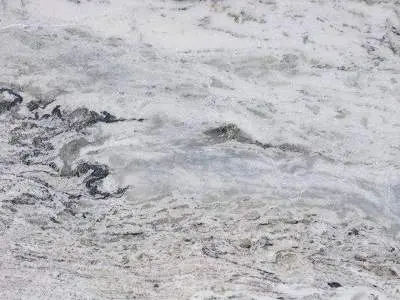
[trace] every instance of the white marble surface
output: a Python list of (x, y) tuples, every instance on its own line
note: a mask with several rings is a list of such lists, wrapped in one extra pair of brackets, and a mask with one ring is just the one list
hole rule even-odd
[(0, 299), (400, 299), (400, 1), (366, 1), (188, 0), (0, 0)]

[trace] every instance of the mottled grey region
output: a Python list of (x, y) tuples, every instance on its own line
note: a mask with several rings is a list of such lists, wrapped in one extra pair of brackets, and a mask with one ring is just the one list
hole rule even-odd
[(400, 2), (396, 0), (306, 0), (302, 1), (280, 0), (0, 0), (0, 299), (286, 299), (400, 300)]

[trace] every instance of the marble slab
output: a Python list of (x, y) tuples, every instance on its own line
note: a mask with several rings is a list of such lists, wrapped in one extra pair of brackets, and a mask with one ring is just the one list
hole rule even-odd
[(0, 299), (400, 299), (400, 2), (371, 0), (300, 0), (0, 0)]

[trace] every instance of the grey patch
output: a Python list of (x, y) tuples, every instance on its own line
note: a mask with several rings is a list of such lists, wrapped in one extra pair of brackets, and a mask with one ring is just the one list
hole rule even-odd
[(295, 152), (299, 153), (308, 154), (310, 151), (303, 146), (294, 144), (286, 143), (275, 145), (268, 143), (263, 143), (253, 139), (234, 124), (228, 124), (213, 129), (209, 129), (203, 133), (209, 136), (214, 143), (224, 143), (230, 141), (236, 141), (240, 143), (250, 144), (255, 145), (264, 149), (271, 148), (275, 148), (280, 150), (284, 152)]
[(281, 60), (280, 64), (282, 69), (294, 69), (297, 67), (299, 58), (297, 55), (293, 54), (284, 54)]
[(111, 123), (113, 122), (124, 121), (124, 119), (118, 119), (113, 115), (105, 111), (101, 112), (100, 114), (90, 110), (86, 108), (79, 108), (68, 114), (68, 122), (71, 127), (75, 129), (79, 130), (88, 126), (90, 126), (98, 122)]
[(214, 77), (211, 77), (211, 82), (210, 86), (216, 88), (226, 89), (233, 90), (233, 89), (226, 85), (220, 80)]
[(246, 238), (247, 239), (243, 239), (240, 243), (239, 246), (242, 248), (246, 249), (250, 249), (252, 247), (252, 243), (250, 239)]
[(286, 152), (293, 152), (304, 153), (308, 153), (308, 151), (305, 147), (298, 145), (286, 143), (280, 145), (278, 145), (278, 148), (283, 151)]
[(204, 133), (208, 136), (214, 141), (218, 143), (223, 143), (228, 141), (235, 140), (241, 143), (252, 143), (252, 139), (234, 124), (228, 124), (223, 126), (205, 131)]
[(27, 103), (26, 106), (30, 112), (34, 111), (40, 108), (43, 109), (44, 109), (49, 105), (55, 101), (55, 98), (51, 99), (40, 99), (40, 98), (37, 100), (33, 100)]
[(67, 123), (70, 128), (75, 130), (80, 131), (87, 127), (91, 126), (97, 123), (110, 123), (126, 121), (136, 121), (141, 122), (145, 120), (142, 118), (129, 118), (131, 119), (118, 118), (107, 111), (103, 111), (99, 113), (96, 112), (83, 107), (76, 109), (69, 113), (61, 111), (60, 105), (57, 105), (52, 111), (52, 115), (62, 120), (66, 120)]
[(270, 117), (265, 113), (255, 109), (249, 108), (246, 109), (251, 112), (255, 115), (262, 118), (266, 119)]
[(335, 118), (339, 119), (343, 119), (347, 117), (349, 114), (350, 116), (350, 112), (348, 110), (339, 108), (336, 110), (337, 114), (336, 116), (335, 114)]
[(26, 105), (29, 111), (32, 111), (37, 109), (41, 106), (40, 105), (37, 101), (30, 101), (30, 102), (26, 104), (28, 105)]
[(256, 245), (261, 248), (266, 249), (273, 246), (273, 244), (269, 238), (265, 236), (261, 237), (257, 242)]
[(314, 115), (318, 115), (320, 111), (320, 107), (317, 105), (306, 105), (306, 109), (307, 108), (312, 111), (312, 112)]
[(361, 123), (364, 128), (368, 129), (368, 119), (369, 118), (363, 117), (361, 121)]
[(399, 215), (400, 213), (400, 183), (396, 183), (398, 184), (390, 185), (388, 188), (388, 197), (390, 202), (391, 210), (397, 215)]
[(39, 148), (46, 151), (54, 150), (54, 147), (50, 142), (46, 142), (47, 138), (45, 137), (43, 137), (37, 136), (33, 138), (32, 143), (35, 148)]
[(12, 90), (7, 88), (0, 88), (0, 114), (10, 110), (13, 107), (23, 102), (23, 97), (18, 94)]
[(213, 257), (214, 258), (218, 258), (222, 256), (226, 255), (234, 250), (232, 246), (226, 241), (222, 240), (217, 240), (219, 241), (214, 241), (212, 242), (208, 245), (203, 247), (202, 249), (202, 253), (207, 256)]
[(22, 195), (11, 200), (9, 201), (14, 205), (35, 205), (37, 202), (37, 197), (34, 196), (34, 195), (27, 193), (23, 193)]
[(80, 139), (73, 140), (66, 144), (62, 146), (62, 147), (59, 152), (60, 159), (63, 161), (64, 165), (61, 171), (61, 176), (72, 176), (73, 174), (71, 167), (72, 164), (79, 155), (80, 149), (88, 145), (90, 143), (84, 138), (78, 138)]
[(256, 22), (261, 24), (266, 22), (265, 21), (261, 19), (259, 20), (248, 13), (242, 10), (241, 9), (240, 13), (234, 14), (236, 13), (230, 13), (230, 11), (227, 15), (232, 18), (233, 18), (234, 22), (239, 23), (237, 24), (242, 24), (246, 22)]
[(303, 44), (307, 44), (310, 40), (309, 35), (310, 34), (307, 33), (303, 34), (302, 38)]

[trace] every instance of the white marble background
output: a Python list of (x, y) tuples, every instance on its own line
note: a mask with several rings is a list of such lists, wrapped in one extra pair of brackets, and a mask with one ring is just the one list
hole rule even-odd
[[(0, 299), (400, 299), (400, 171), (400, 3), (395, 1), (354, 1), (156, 0), (151, 1), (105, 0), (0, 0), (0, 88), (7, 88), (22, 96), (23, 102), (9, 109), (1, 109), (13, 96), (4, 91), (0, 98), (0, 191)], [(92, 195), (87, 188), (88, 177), (65, 174), (83, 162), (108, 165), (109, 175), (97, 182), (102, 194)], [(98, 113), (106, 111), (125, 121), (111, 123), (100, 121), (76, 127), (81, 115), (72, 111), (83, 107)], [(228, 129), (228, 134), (212, 132), (216, 128)], [(53, 111), (60, 105), (60, 119)], [(340, 282), (340, 287), (330, 287), (331, 282)], [(128, 187), (125, 193), (114, 192), (123, 187)], [(28, 103), (38, 103), (38, 107), (31, 109)]]

